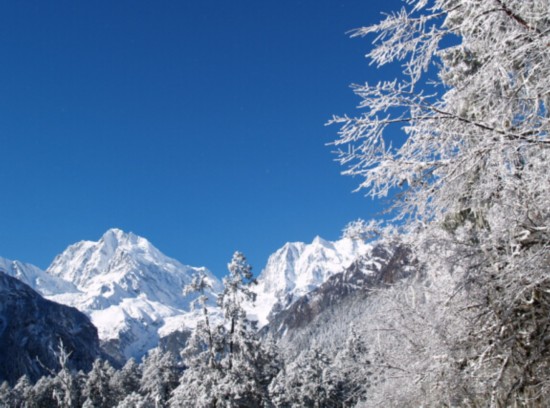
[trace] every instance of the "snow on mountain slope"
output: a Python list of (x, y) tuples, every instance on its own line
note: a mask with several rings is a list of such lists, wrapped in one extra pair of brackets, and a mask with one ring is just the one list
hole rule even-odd
[[(111, 229), (104, 234), (98, 242), (83, 241), (70, 246), (56, 258), (46, 272), (53, 277), (59, 278), (74, 284), (79, 292), (65, 293), (61, 292), (47, 297), (58, 302), (73, 306), (89, 315), (98, 329), (100, 339), (104, 342), (116, 342), (124, 358), (134, 357), (138, 358), (158, 343), (160, 330), (163, 334), (182, 327), (173, 324), (173, 318), (179, 316), (179, 321), (189, 326), (194, 325), (195, 315), (189, 308), (190, 296), (184, 297), (182, 293), (184, 286), (189, 283), (194, 272), (204, 270), (211, 282), (214, 292), (220, 289), (221, 283), (207, 269), (185, 266), (175, 260), (164, 255), (147, 240), (132, 233), (126, 233), (118, 229)], [(169, 328), (162, 328), (168, 320), (171, 324)], [(215, 298), (212, 293), (211, 298), (213, 303)]]
[(29, 286), (34, 290), (39, 292), (43, 296), (48, 296), (60, 293), (75, 293), (79, 290), (72, 284), (64, 280), (51, 276), (39, 268), (31, 264), (10, 260), (0, 257), (0, 271), (21, 281)]
[[(63, 304), (72, 306), (87, 314), (97, 328), (100, 339), (122, 360), (131, 357), (139, 358), (151, 348), (157, 346), (159, 339), (179, 329), (192, 328), (201, 317), (200, 313), (188, 310), (191, 296), (184, 297), (182, 291), (196, 271), (203, 270), (210, 279), (213, 289), (209, 295), (211, 311), (219, 316), (221, 311), (215, 306), (215, 294), (221, 290), (221, 282), (206, 269), (186, 266), (163, 254), (144, 238), (112, 228), (104, 234), (98, 242), (84, 241), (71, 245), (61, 254), (57, 256), (45, 273), (35, 266), (0, 258), (0, 270), (23, 281), (49, 299)], [(332, 243), (317, 236), (311, 244), (296, 242), (287, 244), (270, 256), (266, 266), (260, 275), (255, 290), (258, 295), (256, 304), (247, 308), (249, 315), (258, 320), (261, 326), (266, 324), (270, 315), (288, 307), (297, 299), (322, 285), (332, 276), (348, 267), (352, 262), (369, 251), (371, 246), (363, 242), (346, 238)]]
[(266, 266), (258, 278), (258, 284), (254, 289), (257, 294), (256, 305), (248, 307), (248, 312), (251, 317), (257, 319), (260, 327), (268, 323), (269, 315), (289, 307), (295, 300), (318, 287), (329, 279), (333, 275), (350, 266), (352, 262), (369, 251), (371, 246), (361, 241), (347, 238), (332, 242), (316, 237), (310, 245), (300, 242), (288, 243), (270, 256)]

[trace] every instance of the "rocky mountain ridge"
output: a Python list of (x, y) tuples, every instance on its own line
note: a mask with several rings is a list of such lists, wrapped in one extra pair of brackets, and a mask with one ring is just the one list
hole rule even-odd
[(23, 282), (0, 271), (0, 351), (0, 384), (4, 381), (14, 384), (22, 375), (26, 375), (33, 381), (57, 368), (58, 364), (56, 353), (61, 344), (70, 355), (71, 368), (78, 370), (89, 370), (94, 360), (101, 355), (97, 331), (88, 317), (74, 308), (58, 304), (44, 298)]
[(347, 297), (362, 294), (367, 296), (369, 291), (381, 288), (407, 276), (413, 271), (409, 257), (409, 252), (404, 248), (399, 246), (395, 247), (380, 244), (371, 246), (368, 251), (343, 270), (330, 276), (327, 280), (310, 292), (297, 299), (288, 307), (273, 316), (268, 325), (264, 326), (262, 330), (263, 334), (278, 338), (286, 336), (290, 331), (302, 328), (308, 325), (318, 316), (326, 310), (344, 301)]
[[(147, 240), (132, 233), (126, 233), (118, 229), (110, 229), (97, 241), (82, 241), (70, 246), (54, 260), (51, 266), (45, 271), (28, 264), (0, 259), (0, 269), (28, 284), (50, 300), (75, 307), (89, 316), (98, 329), (100, 339), (104, 348), (113, 359), (123, 362), (131, 357), (140, 358), (150, 349), (158, 345), (160, 339), (167, 338), (169, 343), (178, 338), (186, 338), (188, 331), (193, 328), (200, 316), (188, 308), (192, 297), (183, 295), (183, 287), (190, 282), (192, 274), (200, 270), (206, 273), (213, 287), (209, 294), (210, 306), (214, 319), (221, 314), (215, 305), (216, 294), (221, 288), (221, 282), (206, 269), (186, 266), (175, 260), (164, 255)], [(286, 244), (272, 255), (258, 278), (258, 285), (253, 289), (258, 293), (256, 305), (247, 305), (247, 311), (251, 318), (259, 320), (260, 326), (268, 324), (268, 320), (323, 284), (332, 276), (348, 267), (358, 258), (368, 253), (373, 247), (361, 241), (346, 238), (332, 242), (317, 237), (309, 244), (298, 242)]]
[(273, 316), (292, 305), (296, 300), (316, 289), (332, 276), (348, 267), (358, 258), (369, 252), (371, 245), (359, 240), (348, 238), (343, 238), (337, 241), (328, 241), (317, 236), (310, 244), (299, 242), (287, 243), (273, 254), (269, 258), (265, 267), (257, 279), (258, 283), (254, 290), (257, 294), (256, 305), (248, 307), (248, 313), (254, 318), (258, 320), (260, 326), (266, 325)]

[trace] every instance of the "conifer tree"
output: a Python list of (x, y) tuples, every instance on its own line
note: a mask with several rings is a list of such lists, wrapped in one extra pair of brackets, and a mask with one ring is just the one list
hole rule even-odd
[(120, 370), (117, 370), (111, 378), (109, 386), (115, 395), (115, 401), (123, 401), (128, 395), (139, 392), (142, 375), (141, 369), (134, 359), (130, 358)]
[(26, 401), (31, 401), (33, 398), (33, 387), (29, 379), (26, 375), (22, 375), (13, 388), (11, 394), (11, 403), (16, 407), (25, 407)]
[(91, 408), (111, 406), (116, 406), (116, 399), (114, 391), (110, 387), (110, 383), (115, 371), (111, 365), (108, 362), (98, 359), (94, 361), (91, 371), (88, 373), (86, 381), (84, 385), (83, 394), (84, 401), (83, 408)]
[(225, 322), (225, 351), (222, 366), (225, 371), (223, 382), (220, 386), (224, 400), (231, 404), (244, 407), (260, 406), (267, 402), (268, 396), (266, 376), (270, 372), (266, 369), (270, 363), (266, 357), (266, 351), (256, 333), (257, 329), (256, 323), (248, 319), (244, 306), (245, 302), (255, 302), (256, 295), (251, 288), (256, 282), (252, 274), (252, 269), (243, 254), (236, 251), (228, 266), (229, 274), (223, 281), (224, 285), (224, 291), (219, 295), (218, 302), (224, 314)]
[(57, 354), (58, 363), (60, 368), (54, 378), (55, 388), (53, 396), (59, 407), (75, 408), (81, 406), (81, 391), (75, 371), (70, 368), (69, 361), (71, 353), (66, 350), (62, 342), (60, 342), (59, 348)]
[[(192, 404), (199, 407), (254, 407), (268, 404), (269, 399), (267, 388), (272, 378), (278, 373), (278, 358), (276, 349), (267, 347), (262, 344), (256, 334), (256, 325), (248, 319), (244, 307), (244, 302), (253, 302), (256, 297), (250, 286), (255, 283), (252, 275), (251, 268), (243, 254), (236, 252), (228, 266), (229, 274), (223, 281), (225, 290), (218, 296), (218, 303), (223, 313), (224, 321), (213, 328), (209, 319), (204, 297), (197, 299), (204, 312), (204, 320), (200, 322), (183, 354), (186, 368), (170, 401), (172, 408)], [(202, 292), (205, 287), (200, 276), (193, 280), (193, 289)]]
[(296, 360), (289, 364), (282, 370), (270, 385), (270, 391), (274, 405), (280, 407), (293, 407), (297, 406), (314, 408), (329, 407), (338, 407), (338, 398), (335, 392), (336, 388), (331, 375), (331, 368), (332, 360), (318, 345), (314, 344), (310, 349), (300, 354)]
[(28, 408), (41, 408), (60, 407), (64, 407), (63, 402), (58, 399), (56, 393), (59, 392), (60, 386), (56, 379), (50, 376), (41, 376), (38, 380), (27, 393), (21, 407)]
[(4, 381), (0, 386), (0, 406), (11, 406), (13, 405), (12, 398), (12, 390), (7, 381)]
[(336, 355), (332, 363), (330, 371), (330, 375), (332, 379), (333, 388), (332, 392), (335, 394), (335, 398), (340, 406), (355, 406), (358, 402), (367, 398), (367, 391), (370, 385), (371, 365), (369, 358), (369, 351), (364, 338), (360, 336), (355, 328), (351, 325), (345, 345)]
[(216, 354), (219, 350), (218, 339), (211, 326), (207, 304), (208, 298), (206, 294), (206, 290), (213, 289), (204, 271), (200, 270), (194, 275), (190, 284), (184, 288), (184, 294), (188, 294), (195, 293), (199, 295), (191, 304), (192, 309), (200, 308), (202, 310), (203, 320), (199, 322), (191, 339), (192, 343), (190, 348), (191, 354), (200, 355), (200, 348), (205, 349), (208, 360), (209, 367), (214, 368), (218, 362)]
[(236, 354), (240, 353), (244, 355), (247, 347), (246, 341), (251, 329), (255, 329), (252, 322), (247, 319), (246, 313), (243, 307), (244, 302), (254, 302), (256, 295), (249, 287), (256, 282), (253, 278), (251, 266), (247, 262), (245, 256), (239, 252), (235, 252), (231, 261), (228, 266), (229, 275), (223, 279), (224, 288), (223, 292), (219, 295), (218, 303), (222, 310), (227, 323), (226, 348), (227, 346), (226, 362), (229, 369), (231, 370), (233, 365), (233, 361)]
[[(143, 396), (137, 392), (133, 392), (128, 395), (121, 401), (118, 403), (117, 408), (157, 408), (158, 405), (152, 399), (149, 395)], [(185, 406), (184, 404), (179, 406)]]
[(163, 352), (158, 348), (150, 351), (146, 357), (142, 365), (142, 371), (143, 373), (141, 381), (140, 390), (141, 394), (146, 395), (155, 402), (156, 407), (167, 407), (172, 391), (177, 387), (180, 374), (180, 368), (174, 355), (169, 352)]

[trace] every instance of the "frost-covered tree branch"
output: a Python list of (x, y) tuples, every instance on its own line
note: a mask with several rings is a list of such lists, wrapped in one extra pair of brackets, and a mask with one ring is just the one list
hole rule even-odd
[[(490, 163), (497, 162), (507, 171), (518, 149), (547, 149), (550, 145), (548, 106), (550, 99), (548, 83), (549, 65), (548, 8), (544, 1), (520, 2), (480, 1), (441, 1), (412, 2), (409, 8), (388, 16), (379, 25), (355, 30), (354, 37), (376, 33), (375, 46), (367, 56), (380, 66), (398, 61), (404, 62), (402, 78), (371, 85), (354, 86), (354, 92), (363, 99), (360, 104), (363, 114), (358, 117), (334, 117), (331, 123), (341, 123), (340, 138), (334, 144), (338, 148), (339, 160), (348, 167), (346, 174), (362, 176), (364, 180), (360, 186), (374, 196), (385, 196), (396, 188), (407, 187), (402, 214), (417, 214), (427, 217), (448, 211), (449, 196), (461, 194), (459, 185), (441, 190), (439, 182), (451, 175), (461, 175), (465, 178)], [(401, 123), (408, 139), (400, 146), (392, 146), (389, 132), (395, 130), (395, 123)], [(481, 159), (478, 166), (463, 167), (473, 156)], [(498, 13), (491, 12), (496, 7), (505, 11)], [(428, 184), (430, 188), (416, 188)]]
[[(339, 161), (346, 167), (344, 174), (361, 177), (359, 188), (374, 197), (394, 196), (397, 219), (409, 220), (404, 226), (414, 235), (410, 242), (424, 271), (420, 288), (424, 287), (425, 312), (434, 307), (443, 307), (445, 312), (435, 326), (416, 321), (434, 333), (448, 333), (453, 321), (466, 326), (457, 336), (441, 337), (439, 346), (446, 356), (430, 367), (443, 375), (443, 381), (428, 373), (416, 379), (434, 395), (445, 387), (456, 393), (451, 399), (456, 404), (502, 406), (540, 403), (550, 392), (548, 370), (550, 366), (550, 330), (547, 317), (550, 313), (550, 136), (550, 8), (547, 0), (409, 0), (399, 12), (387, 15), (379, 24), (354, 31), (353, 36), (374, 36), (373, 49), (366, 55), (375, 65), (401, 64), (401, 76), (393, 80), (354, 86), (354, 91), (361, 99), (358, 117), (336, 116), (330, 123), (340, 124), (339, 139), (334, 142)], [(414, 338), (420, 329), (402, 322), (394, 328), (402, 338)], [(396, 367), (412, 367), (420, 361), (406, 359), (389, 365)], [(423, 353), (421, 344), (411, 344), (419, 357)], [(430, 294), (433, 287), (444, 291)], [(414, 306), (406, 316), (413, 317)]]

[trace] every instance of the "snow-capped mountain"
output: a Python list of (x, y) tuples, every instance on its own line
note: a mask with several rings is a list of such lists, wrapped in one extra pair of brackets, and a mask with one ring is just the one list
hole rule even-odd
[(193, 274), (202, 269), (211, 281), (214, 291), (219, 290), (221, 284), (217, 278), (204, 268), (186, 266), (175, 260), (164, 255), (147, 240), (132, 233), (126, 233), (118, 229), (111, 229), (104, 234), (98, 242), (84, 241), (69, 246), (64, 252), (57, 256), (46, 272), (51, 276), (73, 284), (79, 292), (61, 292), (47, 297), (58, 302), (73, 306), (89, 315), (93, 323), (98, 329), (100, 339), (108, 345), (107, 349), (118, 349), (122, 354), (121, 358), (140, 357), (158, 344), (159, 337), (166, 335), (175, 330), (193, 327), (196, 319), (196, 314), (188, 309), (192, 296), (183, 296), (183, 289), (191, 280)]
[(270, 316), (290, 306), (297, 299), (317, 288), (335, 274), (342, 271), (351, 265), (356, 259), (365, 254), (371, 249), (370, 245), (358, 240), (347, 238), (332, 242), (316, 237), (310, 245), (301, 242), (287, 243), (268, 258), (267, 264), (258, 278), (258, 284), (254, 289), (257, 294), (256, 304), (248, 309), (249, 314), (259, 322), (259, 327), (267, 324)]
[[(221, 290), (221, 282), (204, 268), (186, 266), (175, 260), (164, 255), (147, 240), (132, 233), (126, 233), (118, 229), (110, 229), (97, 242), (82, 241), (70, 246), (56, 258), (47, 270), (43, 271), (32, 265), (0, 258), (0, 270), (24, 282), (50, 300), (74, 307), (88, 315), (96, 327), (104, 348), (111, 356), (122, 361), (131, 357), (140, 358), (150, 349), (159, 345), (159, 339), (179, 330), (192, 329), (201, 317), (199, 313), (188, 309), (192, 296), (183, 296), (183, 289), (191, 280), (193, 274), (200, 270), (205, 272), (213, 288), (209, 295), (214, 319), (221, 314), (214, 304), (215, 294)], [(336, 273), (340, 272), (370, 250), (371, 246), (360, 241), (346, 238), (331, 243), (317, 236), (311, 244), (296, 242), (287, 244), (270, 256), (266, 266), (258, 278), (258, 284), (254, 289), (258, 294), (256, 304), (247, 308), (250, 317), (258, 320), (261, 327), (267, 323), (270, 316), (291, 306), (296, 300), (320, 286)]]
[[(360, 304), (374, 288), (380, 289), (410, 275), (414, 270), (409, 251), (404, 247), (377, 243), (375, 242), (367, 253), (353, 261), (351, 265), (340, 272), (334, 274), (314, 290), (295, 300), (290, 306), (273, 316), (269, 321), (269, 325), (263, 327), (262, 332), (279, 339), (285, 337), (285, 344), (293, 343), (295, 336), (302, 328), (306, 328), (320, 315), (326, 312), (334, 312), (334, 307), (342, 304), (354, 296)], [(342, 322), (350, 316), (341, 316)], [(295, 348), (298, 342), (290, 347)]]
[(38, 291), (43, 296), (49, 296), (61, 293), (68, 293), (78, 291), (72, 283), (53, 277), (39, 268), (31, 264), (10, 260), (0, 257), (0, 272), (4, 272), (8, 275), (18, 279), (29, 286), (34, 290)]
[(182, 296), (182, 288), (191, 281), (192, 274), (202, 269), (206, 273), (214, 286), (219, 286), (218, 280), (204, 268), (186, 266), (175, 260), (164, 255), (147, 240), (132, 233), (126, 233), (118, 229), (111, 229), (104, 234), (98, 242), (84, 241), (71, 245), (61, 254), (56, 257), (46, 272), (50, 275), (73, 283), (77, 289), (86, 294), (80, 301), (79, 307), (86, 309), (102, 309), (119, 303), (126, 298), (144, 297), (153, 302), (180, 309), (187, 309), (190, 299)]
[(56, 302), (74, 307), (88, 315), (97, 329), (105, 349), (113, 357), (122, 361), (131, 357), (139, 358), (152, 348), (157, 346), (160, 338), (175, 331), (194, 327), (199, 314), (188, 308), (193, 295), (183, 296), (183, 289), (191, 280), (193, 274), (200, 270), (205, 272), (213, 288), (209, 297), (214, 305), (216, 292), (222, 287), (220, 281), (204, 268), (186, 266), (175, 260), (164, 255), (147, 240), (132, 233), (126, 233), (118, 229), (110, 229), (97, 242), (83, 241), (70, 246), (54, 260), (51, 266), (45, 271), (33, 265), (0, 258), (0, 271), (25, 283), (45, 297)]

